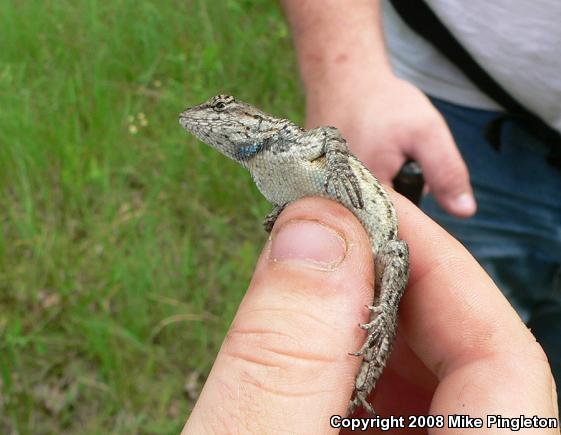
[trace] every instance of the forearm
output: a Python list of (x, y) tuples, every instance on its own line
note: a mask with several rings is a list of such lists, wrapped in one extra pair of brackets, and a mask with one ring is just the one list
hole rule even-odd
[(323, 87), (326, 82), (344, 80), (349, 82), (355, 80), (362, 81), (362, 76), (387, 75), (391, 71), (384, 46), (380, 13), (380, 0), (281, 0), (293, 32), (302, 78), (307, 92)]
[(292, 29), (306, 95), (306, 127), (311, 128), (323, 125), (332, 125), (337, 127), (353, 151), (383, 182), (390, 183), (407, 158), (413, 158), (421, 165), (428, 186), (440, 205), (452, 215), (469, 218), (475, 211), (476, 207), (469, 181), (468, 171), (443, 118), (425, 95), (412, 84), (397, 77), (392, 71), (385, 48), (382, 29), (381, 0), (281, 0)]

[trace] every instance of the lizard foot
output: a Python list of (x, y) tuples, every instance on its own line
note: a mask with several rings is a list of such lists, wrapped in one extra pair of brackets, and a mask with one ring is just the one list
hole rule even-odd
[(350, 354), (354, 356), (363, 356), (367, 350), (375, 347), (379, 348), (383, 338), (393, 334), (397, 323), (397, 313), (392, 312), (387, 306), (382, 305), (378, 306), (368, 307), (372, 313), (373, 320), (367, 323), (357, 325), (362, 329), (368, 331), (368, 336), (360, 350)]
[[(383, 332), (379, 327), (369, 332), (366, 340), (362, 346), (358, 351), (349, 353), (349, 355), (356, 356), (363, 356), (363, 359), (365, 359), (364, 357), (367, 353), (367, 351), (371, 349), (375, 346), (380, 344), (383, 337), (384, 337)], [(362, 323), (358, 325), (363, 329), (368, 329), (364, 327), (369, 324), (363, 325)]]
[(325, 191), (328, 192), (331, 186), (337, 199), (342, 202), (343, 189), (345, 191), (353, 207), (360, 209), (364, 208), (362, 193), (358, 179), (348, 163), (348, 156), (340, 151), (332, 151), (328, 156), (328, 173), (324, 185)]
[(360, 406), (366, 410), (370, 415), (376, 415), (372, 405), (369, 403), (368, 398), (375, 385), (377, 380), (381, 374), (384, 366), (380, 359), (376, 354), (376, 349), (372, 348), (369, 348), (364, 350), (363, 360), (358, 374), (355, 381), (355, 387), (347, 409), (347, 416), (349, 416)]
[(381, 375), (391, 351), (391, 347), (396, 334), (397, 316), (397, 312), (384, 306), (379, 306), (372, 310), (374, 318), (371, 322), (358, 325), (363, 329), (368, 330), (368, 335), (362, 347), (356, 352), (350, 353), (350, 355), (362, 357), (362, 362), (355, 381), (355, 388), (347, 412), (352, 413), (358, 406), (362, 406), (368, 413), (375, 414), (373, 409), (368, 401), (368, 397), (374, 388)]
[(372, 320), (368, 323), (360, 324), (358, 325), (361, 329), (369, 331), (378, 329), (380, 327), (380, 323), (386, 320), (379, 314), (390, 311), (388, 307), (382, 304), (379, 305), (371, 306), (366, 305), (366, 308), (371, 312)]
[(354, 413), (359, 406), (361, 406), (370, 414), (374, 416), (377, 415), (372, 405), (368, 402), (367, 397), (368, 395), (361, 391), (355, 390), (347, 408), (346, 415), (348, 417)]

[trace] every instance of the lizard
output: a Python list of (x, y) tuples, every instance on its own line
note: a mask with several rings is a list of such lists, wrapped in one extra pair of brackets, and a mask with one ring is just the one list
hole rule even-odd
[(398, 306), (409, 277), (409, 256), (406, 242), (398, 239), (398, 225), (395, 209), (385, 188), (349, 150), (346, 141), (335, 127), (327, 126), (305, 130), (288, 120), (270, 115), (229, 95), (217, 95), (203, 103), (186, 109), (178, 116), (181, 126), (202, 141), (241, 165), (249, 171), (257, 187), (267, 200), (273, 204), (273, 209), (264, 222), (265, 230), (270, 233), (275, 222), (286, 205), (304, 196), (319, 196), (337, 201), (353, 213), (362, 224), (368, 235), (374, 257), (375, 278), (373, 304), (366, 307), (370, 310), (370, 322), (358, 324), (368, 334), (360, 350), (349, 353), (362, 359), (346, 414), (351, 415), (360, 405), (369, 413), (376, 414), (368, 398), (381, 375), (390, 354), (397, 330)]

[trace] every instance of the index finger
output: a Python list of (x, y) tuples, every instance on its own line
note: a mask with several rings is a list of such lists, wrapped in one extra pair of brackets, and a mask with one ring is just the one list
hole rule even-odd
[(546, 356), (534, 337), (493, 282), (462, 245), (403, 197), (393, 193), (392, 198), (398, 211), (400, 226), (400, 237), (408, 242), (410, 250), (411, 272), (409, 284), (402, 301), (400, 311), (400, 330), (407, 343), (422, 361), (438, 378), (440, 382), (431, 405), (431, 414), (449, 415), (456, 413), (484, 416), (489, 413), (513, 416), (524, 415), (557, 416), (555, 388)]

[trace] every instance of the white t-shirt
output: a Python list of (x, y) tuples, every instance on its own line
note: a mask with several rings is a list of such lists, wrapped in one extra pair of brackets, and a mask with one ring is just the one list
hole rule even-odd
[[(523, 105), (561, 132), (561, 0), (555, 0), (427, 0), (428, 4), (440, 19), (483, 68)], [(428, 94), (461, 105), (478, 108), (500, 110), (499, 106), (482, 92), (455, 66), (446, 59), (428, 42), (411, 30), (401, 19), (388, 1), (383, 1), (383, 21), (385, 38), (392, 65), (397, 75), (412, 82)]]

